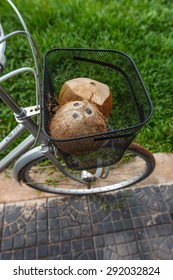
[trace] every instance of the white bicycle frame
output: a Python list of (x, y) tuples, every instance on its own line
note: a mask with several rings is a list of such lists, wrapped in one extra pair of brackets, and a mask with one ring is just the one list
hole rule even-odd
[[(39, 102), (41, 90), (41, 86), (39, 70), (39, 66), (37, 58), (38, 54), (33, 41), (25, 23), (21, 15), (16, 7), (11, 0), (6, 0), (11, 6), (17, 15), (23, 27), (23, 30), (18, 30), (11, 33), (5, 36), (3, 30), (1, 23), (0, 26), (0, 72), (2, 72), (5, 67), (6, 59), (5, 57), (6, 41), (12, 37), (18, 35), (24, 35), (27, 37), (32, 53), (34, 61), (35, 68), (25, 67), (15, 70), (0, 77), (0, 97), (11, 109), (14, 113), (15, 118), (18, 124), (0, 143), (0, 152), (4, 151), (13, 141), (23, 133), (23, 131), (28, 130), (32, 134), (28, 137), (8, 154), (0, 161), (0, 173), (2, 172), (11, 165), (11, 163), (18, 159), (14, 166), (14, 175), (16, 170), (20, 167), (27, 161), (29, 157), (37, 158), (45, 155), (52, 163), (55, 166), (66, 176), (81, 183), (86, 184), (86, 181), (79, 178), (74, 177), (71, 173), (64, 169), (64, 168), (54, 155), (52, 146), (49, 143), (49, 141), (41, 129), (40, 125), (35, 122), (31, 117), (35, 115), (41, 116)], [(5, 81), (12, 77), (25, 72), (31, 72), (34, 76), (36, 88), (36, 105), (31, 107), (23, 108), (19, 107), (1, 84)], [(40, 146), (28, 151), (33, 145), (38, 142)], [(97, 173), (100, 173), (98, 169)]]
[[(105, 179), (109, 173), (109, 165), (106, 170), (102, 167), (97, 168), (94, 175), (85, 170), (82, 170), (79, 177), (67, 170), (66, 165), (61, 163), (58, 159), (58, 152), (43, 131), (41, 125), (42, 108), (41, 99), (41, 76), (39, 60), (39, 54), (25, 23), (21, 15), (16, 7), (11, 0), (6, 0), (16, 14), (22, 26), (23, 30), (17, 30), (6, 35), (3, 30), (2, 24), (0, 22), (0, 74), (1, 72), (0, 81), (0, 98), (13, 111), (17, 124), (17, 125), (0, 143), (0, 152), (4, 151), (8, 146), (26, 130), (29, 131), (30, 135), (5, 156), (0, 162), (0, 173), (10, 166), (15, 161), (13, 168), (15, 178), (20, 182), (22, 178), (21, 174), (23, 170), (23, 167), (30, 168), (34, 162), (42, 160), (46, 157), (62, 174), (80, 183), (85, 184), (83, 189), (74, 188), (70, 189), (58, 188), (57, 192), (56, 188), (45, 185), (41, 186), (38, 182), (36, 189), (53, 193), (72, 194), (90, 194), (92, 193), (112, 191), (129, 186), (144, 179), (153, 171), (155, 164), (154, 158), (150, 152), (144, 148), (135, 144), (128, 149), (132, 154), (138, 156), (144, 160), (145, 168), (142, 172), (129, 178), (128, 180), (124, 179), (117, 183), (111, 182), (111, 185), (103, 187), (90, 188), (90, 183), (95, 181), (98, 178)], [(34, 62), (34, 67), (23, 67), (12, 71), (6, 74), (3, 74), (6, 62), (5, 52), (6, 48), (6, 43), (8, 40), (16, 35), (25, 36), (29, 44), (32, 54)], [(31, 73), (35, 81), (36, 105), (24, 108), (17, 105), (17, 104), (3, 86), (3, 83), (12, 77), (17, 77), (18, 75), (26, 72)], [(28, 183), (28, 185), (35, 188), (32, 178)], [(37, 117), (37, 121), (32, 117), (36, 115)], [(36, 145), (33, 149), (32, 147)]]

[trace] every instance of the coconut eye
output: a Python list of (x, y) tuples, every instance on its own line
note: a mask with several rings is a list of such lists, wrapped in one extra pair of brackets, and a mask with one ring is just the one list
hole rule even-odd
[(81, 105), (77, 102), (73, 104), (75, 107)]
[(75, 117), (75, 119), (80, 117), (80, 114), (79, 113), (75, 113), (71, 116), (73, 116), (74, 119)]
[(90, 115), (91, 113), (92, 115), (92, 110), (90, 108), (86, 108), (86, 113)]

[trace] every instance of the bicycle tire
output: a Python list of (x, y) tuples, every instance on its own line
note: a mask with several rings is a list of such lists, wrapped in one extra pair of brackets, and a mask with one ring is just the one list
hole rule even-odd
[[(20, 165), (20, 168), (16, 168), (15, 176), (19, 182), (22, 182), (31, 187), (38, 190), (51, 193), (58, 194), (82, 195), (115, 191), (116, 190), (123, 189), (135, 184), (143, 180), (149, 176), (154, 169), (155, 165), (155, 160), (153, 155), (144, 147), (136, 143), (132, 143), (129, 147), (127, 151), (124, 155), (120, 162), (110, 167), (110, 172), (109, 176), (104, 179), (98, 178), (95, 182), (91, 184), (89, 183), (85, 185), (79, 183), (65, 176), (51, 165), (48, 170), (48, 164), (50, 164), (45, 156), (41, 152), (37, 155), (33, 152), (25, 158), (25, 163)], [(79, 171), (69, 171), (77, 178)], [(120, 180), (117, 179), (120, 174)]]

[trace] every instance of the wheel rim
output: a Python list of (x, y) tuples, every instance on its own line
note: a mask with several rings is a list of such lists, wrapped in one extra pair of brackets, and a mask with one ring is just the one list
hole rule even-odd
[[(41, 191), (53, 193), (58, 194), (66, 194), (81, 195), (108, 192), (120, 189), (125, 188), (140, 181), (149, 175), (151, 168), (149, 158), (147, 158), (145, 154), (141, 154), (140, 152), (132, 150), (128, 150), (120, 162), (110, 168), (110, 172), (107, 178), (103, 179), (99, 178), (93, 183), (84, 185), (65, 176), (53, 166), (48, 166), (51, 164), (46, 158), (43, 162), (43, 157), (35, 161), (35, 166), (30, 167), (33, 163), (27, 166), (25, 170), (24, 182), (31, 187), (35, 188)], [(81, 171), (70, 171), (77, 178), (81, 176)], [(42, 161), (42, 163), (38, 162)]]

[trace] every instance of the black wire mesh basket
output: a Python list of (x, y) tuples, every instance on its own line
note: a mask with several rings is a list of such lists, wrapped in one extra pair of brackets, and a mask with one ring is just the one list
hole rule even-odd
[[(113, 50), (74, 49), (52, 49), (45, 54), (44, 59), (44, 71), (42, 97), (42, 125), (45, 133), (52, 143), (55, 145), (58, 152), (64, 160), (69, 168), (74, 170), (93, 169), (91, 168), (109, 166), (119, 161), (128, 147), (142, 127), (151, 117), (153, 108), (150, 98), (134, 62), (129, 56), (121, 52)], [(70, 79), (84, 77), (96, 80), (105, 84), (111, 89), (113, 104), (112, 110), (108, 120), (108, 128), (106, 132), (88, 135), (83, 135), (80, 137), (60, 139), (52, 138), (50, 132), (50, 123), (55, 113), (55, 108), (59, 107), (59, 94), (63, 84)], [(66, 152), (65, 147), (70, 147), (70, 152)], [(75, 153), (76, 150), (83, 151), (81, 154)]]

